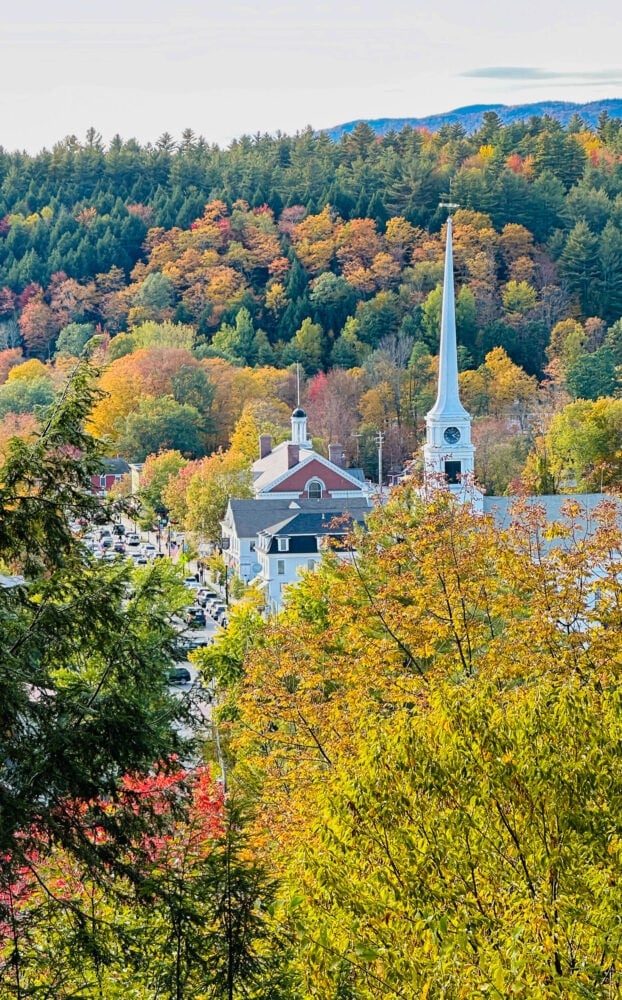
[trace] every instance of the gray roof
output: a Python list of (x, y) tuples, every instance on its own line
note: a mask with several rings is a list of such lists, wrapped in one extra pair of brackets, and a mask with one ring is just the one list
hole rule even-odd
[(593, 530), (596, 525), (593, 515), (598, 505), (604, 501), (614, 501), (618, 508), (620, 518), (622, 518), (622, 503), (620, 499), (610, 494), (584, 494), (577, 493), (571, 494), (532, 496), (520, 498), (513, 496), (483, 496), (483, 513), (491, 514), (499, 527), (506, 527), (514, 520), (513, 511), (519, 505), (524, 504), (530, 507), (540, 507), (544, 510), (548, 523), (564, 519), (564, 505), (569, 502), (579, 503), (581, 510), (578, 518), (585, 524), (586, 531)]
[(130, 472), (130, 465), (125, 459), (118, 457), (113, 458), (104, 458), (102, 461), (102, 465), (105, 473), (119, 475), (123, 475)]
[(288, 521), (300, 513), (311, 513), (324, 515), (329, 512), (333, 516), (347, 512), (358, 518), (368, 515), (372, 508), (366, 498), (354, 498), (314, 500), (305, 499), (293, 500), (284, 498), (259, 500), (251, 499), (230, 499), (229, 508), (237, 535), (242, 538), (251, 538), (267, 528)]

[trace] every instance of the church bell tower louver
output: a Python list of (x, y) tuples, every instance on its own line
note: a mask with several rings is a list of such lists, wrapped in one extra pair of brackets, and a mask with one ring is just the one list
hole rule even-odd
[(443, 289), (437, 398), (433, 407), (426, 415), (426, 442), (423, 448), (425, 475), (428, 484), (445, 484), (460, 500), (481, 508), (483, 496), (474, 485), (474, 447), (471, 441), (471, 417), (460, 401), (459, 394), (452, 241), (452, 219), (450, 215), (447, 221), (447, 234)]

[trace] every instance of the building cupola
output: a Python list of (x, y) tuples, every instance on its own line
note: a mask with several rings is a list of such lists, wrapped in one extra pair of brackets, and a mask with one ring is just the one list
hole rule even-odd
[(307, 435), (307, 414), (301, 407), (297, 406), (292, 413), (291, 418), (291, 439), (292, 443), (309, 449), (313, 446)]

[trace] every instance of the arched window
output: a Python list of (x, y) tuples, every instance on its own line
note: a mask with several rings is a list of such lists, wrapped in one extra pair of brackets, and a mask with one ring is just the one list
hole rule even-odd
[(307, 494), (309, 499), (322, 499), (323, 485), (320, 480), (311, 480), (307, 486)]

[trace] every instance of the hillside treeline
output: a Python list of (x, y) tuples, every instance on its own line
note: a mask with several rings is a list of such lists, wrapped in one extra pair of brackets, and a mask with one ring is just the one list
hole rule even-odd
[[(348, 452), (372, 471), (377, 431), (386, 431), (396, 467), (416, 448), (434, 384), (434, 358), (438, 349), (446, 203), (453, 204), (458, 337), (465, 401), (476, 417), (505, 420), (507, 433), (532, 433), (511, 464), (516, 473), (539, 428), (565, 403), (616, 395), (622, 352), (622, 121), (602, 115), (596, 130), (576, 118), (565, 128), (548, 116), (505, 127), (492, 111), (472, 136), (455, 124), (432, 134), (409, 129), (379, 138), (363, 123), (337, 143), (309, 130), (295, 136), (246, 136), (223, 151), (186, 131), (178, 145), (167, 134), (148, 147), (116, 137), (107, 149), (93, 129), (82, 143), (72, 137), (38, 156), (0, 152), (0, 384), (0, 415), (18, 434), (26, 417), (48, 400), (74, 358), (86, 353), (107, 369), (108, 383), (125, 370), (123, 400), (95, 428), (109, 435), (113, 451), (139, 459), (152, 449), (127, 433), (126, 420), (143, 405), (142, 396), (169, 399), (156, 405), (163, 443), (193, 458), (228, 445), (237, 417), (213, 410), (223, 366), (281, 371), (298, 362), (308, 379), (341, 371), (357, 371)], [(289, 405), (290, 390), (275, 397)], [(318, 428), (326, 414), (315, 414)]]

